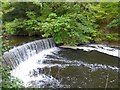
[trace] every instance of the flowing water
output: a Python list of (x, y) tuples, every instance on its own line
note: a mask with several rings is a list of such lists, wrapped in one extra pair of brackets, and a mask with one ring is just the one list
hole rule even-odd
[(14, 48), (9, 50), (10, 51), (5, 52), (3, 56), (4, 62), (7, 66), (9, 66), (13, 69), (17, 67), (15, 66), (18, 66), (21, 62), (26, 60), (32, 57), (42, 51), (46, 49), (48, 49), (54, 47), (55, 47), (55, 43), (54, 43), (52, 38), (48, 38), (48, 39), (37, 40), (32, 42), (26, 43), (26, 44), (15, 47)]
[[(55, 47), (55, 45), (53, 44), (49, 44), (48, 46), (45, 41), (43, 46), (45, 46), (41, 51), (37, 53), (32, 50), (30, 51), (35, 54), (34, 55), (19, 63), (11, 72), (12, 75), (16, 77), (17, 77), (23, 81), (23, 85), (26, 87), (33, 86), (33, 87), (44, 88), (100, 88), (118, 88), (118, 84), (119, 78), (118, 74), (119, 74), (119, 49), (109, 47), (105, 45), (94, 44), (90, 44), (78, 47)], [(44, 49), (45, 47), (49, 47), (49, 48)], [(33, 48), (35, 46), (34, 44)], [(50, 47), (49, 45), (50, 45), (52, 46)]]

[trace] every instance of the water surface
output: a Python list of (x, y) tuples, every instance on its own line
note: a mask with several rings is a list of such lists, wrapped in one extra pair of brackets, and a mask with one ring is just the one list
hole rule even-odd
[[(118, 80), (119, 69), (119, 65), (118, 67), (119, 61), (119, 57), (114, 56), (110, 54), (103, 53), (96, 50), (85, 51), (84, 49), (74, 49), (58, 47), (57, 47), (46, 50), (44, 50), (36, 55), (21, 63), (20, 64), (17, 68), (12, 71), (11, 74), (16, 77), (17, 77), (23, 81), (23, 85), (26, 87), (33, 86), (31, 87), (48, 88), (118, 88), (118, 84), (119, 78)], [(40, 37), (10, 37), (6, 39), (8, 39), (8, 42), (5, 44), (11, 47), (17, 46), (33, 40), (40, 39)], [(112, 52), (114, 53), (114, 47), (113, 50)], [(6, 38), (2, 39), (5, 40), (5, 39)]]
[[(32, 58), (29, 60), (20, 65), (14, 72), (14, 75), (19, 78), (23, 80), (26, 87), (30, 86), (46, 88), (106, 88), (117, 88), (118, 86), (118, 69), (119, 71), (118, 64), (118, 57), (116, 57), (98, 52), (99, 51), (93, 51), (89, 52), (81, 50), (78, 49), (78, 50), (62, 48), (61, 48), (56, 47), (49, 50), (41, 52), (35, 57), (37, 58)], [(25, 69), (26, 67), (26, 71)], [(23, 74), (24, 72), (24, 76)]]

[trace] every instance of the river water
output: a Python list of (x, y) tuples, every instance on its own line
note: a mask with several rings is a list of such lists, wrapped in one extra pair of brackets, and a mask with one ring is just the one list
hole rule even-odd
[[(50, 88), (117, 88), (119, 87), (118, 83), (119, 79), (119, 62), (118, 49), (109, 47), (105, 45), (101, 45), (91, 44), (93, 45), (85, 46), (81, 46), (77, 48), (65, 47), (56, 47), (46, 50), (44, 50), (33, 57), (32, 57), (19, 65), (16, 69), (12, 70), (11, 73), (13, 76), (17, 77), (23, 81), (23, 85), (26, 87), (33, 86), (31, 87)], [(20, 38), (22, 37), (12, 38), (9, 38), (9, 44), (10, 46), (14, 46), (19, 45), (26, 42), (34, 40), (39, 39), (38, 37), (36, 38), (29, 39), (25, 37)]]

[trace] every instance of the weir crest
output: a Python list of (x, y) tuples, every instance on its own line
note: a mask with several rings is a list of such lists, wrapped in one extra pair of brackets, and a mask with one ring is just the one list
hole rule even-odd
[(14, 48), (8, 51), (3, 54), (3, 60), (4, 58), (3, 63), (3, 64), (12, 68), (13, 69), (17, 67), (15, 66), (17, 66), (22, 62), (28, 59), (36, 54), (37, 54), (42, 51), (48, 49), (55, 47), (55, 44), (52, 38), (46, 38), (48, 39), (35, 40), (37, 41), (30, 42), (20, 46)]

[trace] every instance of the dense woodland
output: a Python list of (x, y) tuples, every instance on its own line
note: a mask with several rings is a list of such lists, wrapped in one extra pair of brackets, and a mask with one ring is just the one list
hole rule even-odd
[(35, 35), (39, 35), (43, 37), (53, 37), (56, 42), (56, 43), (60, 44), (71, 45), (76, 45), (80, 43), (87, 43), (92, 41), (99, 42), (97, 41), (108, 40), (118, 40), (118, 31), (120, 28), (120, 3), (116, 2), (73, 2), (40, 2), (4, 2), (2, 5), (2, 11), (3, 15), (2, 17), (4, 34), (23, 35), (27, 35), (31, 36)]
[[(2, 25), (3, 35), (24, 35), (31, 36), (35, 35), (44, 37), (45, 38), (49, 37), (53, 37), (55, 41), (57, 44), (72, 45), (77, 45), (81, 43), (88, 43), (92, 41), (97, 42), (106, 40), (109, 41), (117, 41), (119, 40), (120, 20), (120, 2), (70, 2), (2, 2), (2, 12), (0, 12), (1, 15), (2, 13)], [(15, 88), (24, 87), (20, 85), (20, 81), (12, 77), (12, 81), (10, 75), (9, 70), (4, 68), (5, 69), (1, 69), (3, 78), (2, 84), (3, 82), (2, 88)]]

